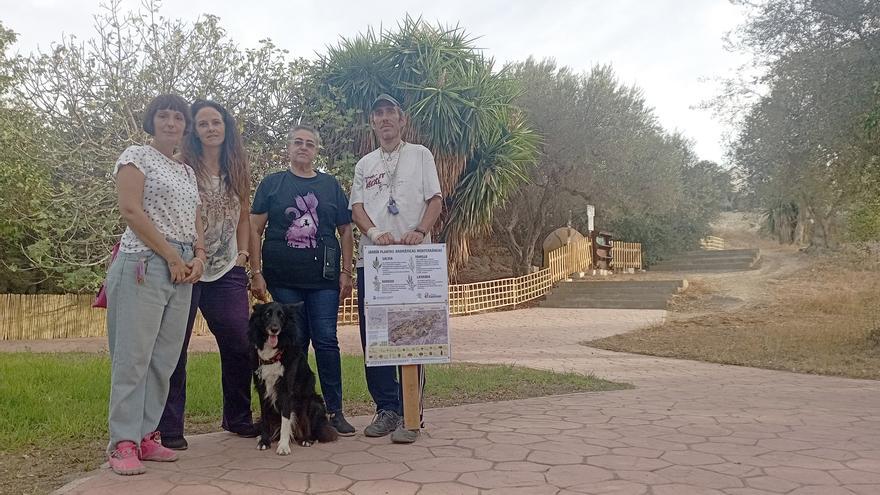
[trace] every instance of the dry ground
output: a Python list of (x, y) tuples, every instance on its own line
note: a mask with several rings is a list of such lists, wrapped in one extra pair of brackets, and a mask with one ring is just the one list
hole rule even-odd
[(791, 247), (784, 247), (756, 238), (755, 225), (749, 217), (728, 215), (718, 233), (733, 241), (734, 248), (759, 245), (762, 249), (762, 264), (760, 270), (690, 276), (688, 290), (673, 299), (671, 316), (664, 324), (629, 333), (591, 341), (588, 345), (604, 349), (774, 369), (872, 379), (880, 379), (880, 273), (877, 257), (851, 251), (841, 255), (807, 255)]
[(498, 237), (488, 236), (474, 240), (471, 245), (469, 259), (465, 266), (460, 269), (457, 275), (456, 283), (464, 284), (510, 277), (514, 276), (511, 265), (512, 261), (511, 255)]

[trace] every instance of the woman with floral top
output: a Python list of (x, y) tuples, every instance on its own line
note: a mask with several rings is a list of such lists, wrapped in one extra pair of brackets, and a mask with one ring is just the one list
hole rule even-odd
[(252, 423), (250, 386), (252, 373), (247, 335), (249, 302), (248, 295), (248, 278), (245, 268), (249, 258), (248, 248), (249, 242), (250, 177), (249, 168), (235, 120), (224, 107), (213, 101), (200, 100), (193, 103), (191, 111), (195, 129), (184, 142), (183, 159), (194, 168), (202, 203), (201, 219), (204, 230), (206, 265), (200, 280), (194, 285), (183, 347), (170, 382), (170, 391), (159, 428), (164, 446), (177, 450), (184, 450), (189, 446), (184, 436), (184, 414), (186, 398), (186, 372), (187, 350), (197, 310), (200, 310), (216, 340), (220, 353), (223, 400), (222, 428), (244, 437), (254, 437), (259, 433)]

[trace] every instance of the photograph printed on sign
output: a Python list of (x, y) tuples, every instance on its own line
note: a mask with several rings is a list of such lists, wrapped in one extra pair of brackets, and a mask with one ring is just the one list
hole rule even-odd
[(450, 363), (450, 345), (448, 308), (446, 304), (422, 304), (420, 305), (375, 305), (366, 307), (366, 346), (367, 366)]
[(387, 310), (388, 345), (414, 345), (437, 344), (448, 344), (448, 336), (447, 313), (445, 308), (437, 308), (418, 310), (406, 307), (402, 310)]

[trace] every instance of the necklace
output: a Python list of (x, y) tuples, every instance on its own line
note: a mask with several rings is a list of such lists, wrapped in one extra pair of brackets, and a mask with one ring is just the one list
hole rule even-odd
[(387, 206), (388, 211), (393, 215), (399, 214), (399, 209), (394, 198), (395, 192), (396, 180), (401, 152), (405, 143), (401, 140), (394, 150), (386, 154), (380, 147), (380, 154), (385, 171), (389, 178), (389, 182), (390, 194)]

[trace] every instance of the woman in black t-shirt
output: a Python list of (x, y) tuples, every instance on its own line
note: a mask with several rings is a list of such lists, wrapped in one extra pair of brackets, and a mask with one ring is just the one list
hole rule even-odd
[(289, 149), (290, 169), (266, 176), (258, 186), (251, 208), (252, 248), (252, 267), (259, 267), (262, 258), (262, 270), (252, 270), (251, 289), (256, 298), (265, 300), (267, 290), (275, 301), (283, 303), (304, 302), (307, 322), (304, 353), (310, 340), (315, 350), (317, 369), (331, 424), (343, 436), (354, 436), (355, 430), (343, 416), (340, 354), (337, 337), (337, 318), (339, 302), (351, 294), (353, 242), (351, 220), (347, 197), (334, 176), (314, 170), (314, 161), (320, 145), (320, 138), (316, 130), (307, 126), (297, 126), (290, 132)]

